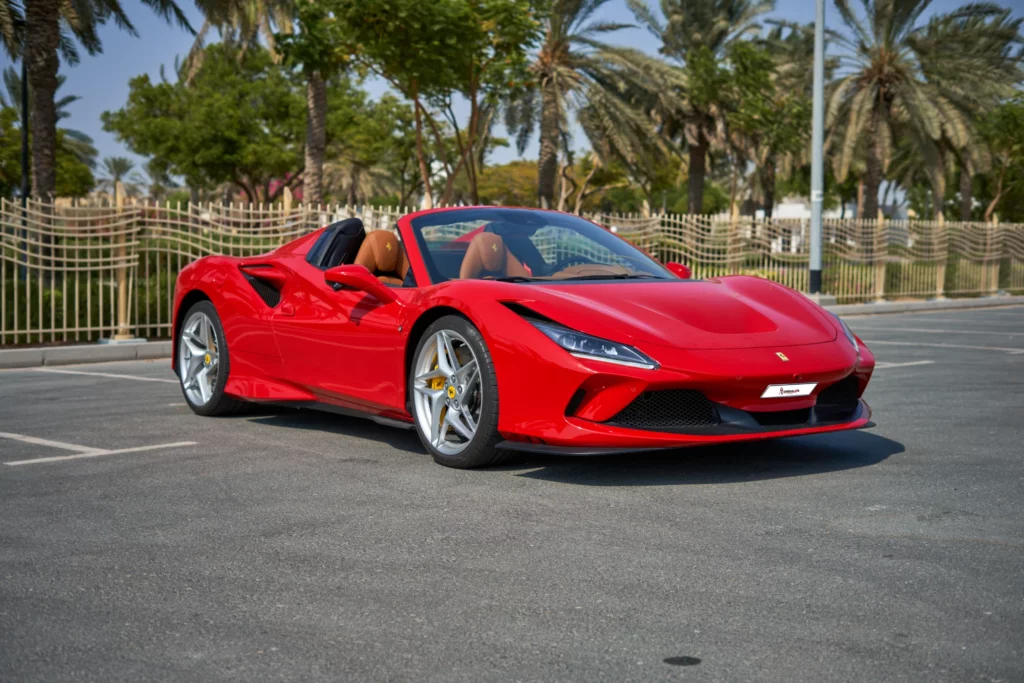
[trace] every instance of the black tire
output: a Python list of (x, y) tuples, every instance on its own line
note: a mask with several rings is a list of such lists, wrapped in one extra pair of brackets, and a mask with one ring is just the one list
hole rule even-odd
[(192, 401), (184, 387), (180, 357), (178, 361), (177, 373), (180, 387), (187, 404), (194, 413), (203, 416), (220, 416), (238, 413), (249, 407), (249, 403), (226, 395), (224, 390), (230, 371), (230, 354), (218, 313), (211, 302), (204, 300), (196, 303), (188, 310), (182, 320), (182, 327), (177, 332), (178, 336), (176, 350), (182, 343), (181, 334), (186, 322), (197, 312), (202, 312), (208, 316), (214, 328), (217, 338), (218, 370), (217, 379), (210, 400), (204, 404), (197, 404)]
[[(492, 359), (484, 339), (475, 326), (462, 316), (450, 315), (438, 319), (424, 333), (418, 342), (408, 374), (407, 383), (407, 394), (410, 398), (410, 410), (413, 414), (417, 432), (424, 447), (437, 463), (452, 468), (465, 469), (498, 465), (507, 458), (509, 451), (495, 447), (502, 440), (498, 432), (499, 399), (496, 375)], [(445, 454), (434, 448), (415, 416), (415, 407), (412, 398), (414, 394), (415, 363), (424, 345), (440, 330), (452, 330), (462, 336), (471, 348), (478, 361), (482, 391), (482, 402), (480, 416), (474, 437), (462, 451), (455, 455)]]

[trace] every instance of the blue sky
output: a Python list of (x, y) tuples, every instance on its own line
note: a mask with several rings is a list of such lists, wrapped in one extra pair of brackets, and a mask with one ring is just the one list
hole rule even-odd
[[(100, 29), (104, 52), (94, 57), (83, 55), (81, 63), (73, 68), (62, 65), (61, 71), (68, 79), (60, 93), (80, 95), (82, 99), (70, 107), (71, 116), (63, 125), (81, 130), (93, 138), (101, 156), (134, 156), (112, 135), (103, 131), (100, 116), (102, 112), (120, 108), (128, 98), (128, 80), (142, 73), (148, 73), (154, 79), (158, 79), (161, 65), (172, 75), (176, 56), (185, 56), (192, 42), (192, 36), (182, 29), (166, 24), (147, 8), (128, 0), (123, 3), (139, 34), (137, 38), (118, 30), (112, 23)], [(776, 9), (770, 17), (804, 23), (814, 21), (814, 0), (777, 0)], [(610, 40), (654, 54), (658, 46), (657, 40), (643, 29), (627, 29), (614, 34)], [(633, 17), (623, 0), (612, 0), (602, 11), (601, 19), (625, 23), (633, 23)], [(947, 12), (964, 4), (961, 0), (933, 0), (930, 12)], [(188, 0), (179, 0), (179, 4), (184, 7), (194, 27), (198, 29), (202, 22), (201, 15)], [(496, 151), (492, 157), (492, 163), (501, 163), (517, 158), (516, 150), (509, 148)], [(831, 28), (839, 28), (837, 14), (830, 1), (826, 0), (826, 24)], [(1024, 2), (1020, 0), (1002, 0), (1001, 5), (1013, 7), (1017, 14), (1024, 13)], [(371, 83), (365, 87), (375, 95), (382, 91), (381, 84)], [(0, 69), (12, 63), (7, 55), (0, 53)], [(531, 145), (523, 156), (536, 159), (537, 150)]]

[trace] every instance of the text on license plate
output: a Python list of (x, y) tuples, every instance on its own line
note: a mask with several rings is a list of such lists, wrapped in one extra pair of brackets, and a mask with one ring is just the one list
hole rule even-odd
[(806, 383), (802, 384), (781, 384), (769, 385), (762, 394), (760, 398), (779, 398), (800, 397), (810, 395), (816, 386), (816, 383)]

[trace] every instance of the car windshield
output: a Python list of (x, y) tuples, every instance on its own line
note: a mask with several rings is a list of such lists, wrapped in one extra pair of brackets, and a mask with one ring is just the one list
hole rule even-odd
[(468, 208), (424, 214), (412, 219), (411, 224), (428, 269), (434, 282), (456, 279), (496, 279), (516, 282), (621, 279), (664, 279), (672, 277), (662, 266), (641, 251), (602, 228), (579, 217), (550, 211), (496, 208)]

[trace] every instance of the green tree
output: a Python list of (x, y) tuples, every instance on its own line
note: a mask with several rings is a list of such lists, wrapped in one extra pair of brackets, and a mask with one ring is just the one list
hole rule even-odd
[(736, 41), (728, 49), (731, 76), (730, 85), (734, 99), (726, 116), (732, 142), (740, 157), (738, 163), (753, 162), (755, 178), (761, 187), (765, 215), (770, 218), (773, 212), (777, 165), (780, 159), (791, 159), (801, 153), (809, 144), (811, 101), (802, 90), (780, 87), (776, 63), (771, 54), (749, 41)]
[(688, 148), (688, 205), (691, 213), (702, 213), (707, 161), (713, 143), (725, 146), (727, 138), (726, 126), (729, 103), (722, 95), (729, 76), (722, 66), (730, 44), (755, 34), (760, 28), (757, 18), (774, 8), (774, 0), (660, 0), (662, 21), (643, 0), (628, 0), (628, 4), (639, 22), (662, 41), (660, 52), (683, 66), (686, 82), (684, 96), (671, 114), (665, 130), (686, 141)]
[(984, 219), (989, 222), (997, 210), (1003, 209), (1005, 220), (1024, 220), (1024, 97), (1019, 96), (1004, 103), (986, 115), (981, 122), (980, 129), (992, 152), (993, 159), (992, 169), (986, 180)]
[(968, 4), (949, 14), (933, 16), (926, 24), (920, 21), (931, 0), (880, 0), (865, 4), (865, 16), (859, 17), (850, 7), (847, 0), (835, 0), (836, 9), (850, 36), (832, 32), (829, 38), (840, 47), (841, 67), (828, 104), (827, 119), (831, 127), (841, 121), (843, 132), (836, 155), (836, 177), (842, 182), (858, 154), (864, 155), (863, 215), (870, 218), (878, 213), (879, 189), (892, 156), (898, 130), (914, 135), (918, 147), (937, 159), (940, 153), (926, 149), (946, 138), (954, 149), (965, 149), (975, 132), (972, 118), (982, 97), (1020, 82), (1019, 62), (1009, 49), (1019, 37), (1020, 20), (1009, 19), (1009, 11), (987, 3)]
[(383, 78), (409, 101), (413, 107), (417, 159), (420, 170), (426, 207), (433, 205), (433, 198), (427, 146), (424, 140), (424, 118), (430, 116), (425, 104), (430, 97), (442, 97), (457, 89), (462, 76), (455, 71), (462, 60), (461, 32), (466, 28), (468, 7), (464, 0), (438, 0), (428, 3), (417, 0), (377, 0), (371, 3), (360, 0), (328, 0), (333, 16), (341, 23), (343, 32), (353, 43), (353, 51), (361, 63)]
[(275, 64), (266, 49), (250, 49), (241, 57), (237, 48), (225, 44), (210, 47), (190, 87), (185, 85), (182, 72), (177, 82), (152, 83), (146, 74), (131, 80), (128, 101), (122, 109), (102, 114), (105, 129), (116, 134), (133, 152), (155, 159), (172, 174), (184, 178), (189, 187), (201, 188), (230, 183), (239, 188), (251, 202), (273, 201), (286, 186), (294, 186), (301, 177), (305, 99), (286, 68)]
[[(487, 145), (494, 113), (499, 103), (523, 87), (528, 77), (527, 50), (534, 45), (539, 36), (540, 21), (535, 17), (534, 0), (463, 0), (465, 9), (459, 36), (459, 62), (451, 65), (457, 77), (452, 91), (442, 93), (435, 100), (452, 128), (459, 159), (447, 183), (445, 198), (449, 197), (454, 178), (460, 168), (464, 170), (468, 183), (470, 202), (479, 203), (478, 176)], [(452, 104), (452, 96), (457, 91), (469, 104), (469, 119), (464, 131), (460, 126)]]
[(537, 166), (535, 162), (520, 160), (505, 164), (488, 167), (481, 172), (479, 186), (480, 203), (506, 206), (530, 206), (537, 195)]
[[(0, 196), (10, 198), (21, 187), (21, 144), (20, 117), (18, 111), (10, 107), (2, 107), (0, 111)], [(55, 195), (62, 197), (83, 197), (93, 189), (95, 182), (91, 168), (72, 151), (73, 146), (68, 144), (63, 130), (58, 130), (57, 141), (56, 174)]]

